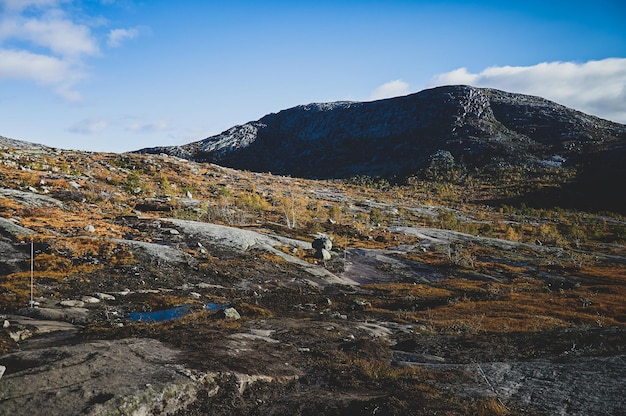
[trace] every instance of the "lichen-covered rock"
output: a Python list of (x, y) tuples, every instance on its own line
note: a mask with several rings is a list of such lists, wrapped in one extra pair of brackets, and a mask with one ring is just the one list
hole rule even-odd
[(218, 312), (218, 316), (223, 318), (226, 319), (230, 319), (237, 320), (241, 319), (241, 316), (235, 308), (229, 307), (231, 308), (226, 308)]

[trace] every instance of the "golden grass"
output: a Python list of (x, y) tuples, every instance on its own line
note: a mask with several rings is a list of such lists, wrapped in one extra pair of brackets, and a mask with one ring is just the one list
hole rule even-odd
[(379, 283), (375, 284), (365, 284), (362, 288), (382, 292), (383, 296), (395, 297), (402, 297), (411, 296), (418, 300), (428, 300), (444, 298), (449, 298), (454, 293), (447, 289), (425, 284), (390, 283)]
[[(325, 232), (333, 236), (335, 250), (360, 247), (384, 249), (396, 244), (415, 244), (416, 238), (390, 234), (374, 223), (440, 227), (445, 225), (460, 231), (534, 243), (535, 239), (565, 248), (569, 252), (580, 243), (585, 250), (609, 254), (626, 252), (616, 225), (623, 217), (609, 213), (611, 221), (600, 215), (558, 209), (548, 210), (506, 207), (495, 209), (467, 202), (493, 197), (494, 192), (507, 193), (515, 191), (518, 172), (508, 172), (498, 185), (480, 177), (469, 178), (464, 184), (450, 183), (442, 184), (413, 180), (406, 186), (371, 184), (360, 185), (255, 174), (156, 156), (66, 152), (53, 157), (24, 153), (12, 158), (10, 151), (0, 152), (0, 175), (2, 186), (29, 191), (26, 185), (54, 195), (71, 195), (61, 207), (32, 208), (8, 198), (0, 198), (0, 216), (17, 218), (19, 223), (40, 233), (34, 240), (52, 244), (51, 253), (36, 255), (36, 274), (57, 280), (78, 273), (88, 275), (101, 266), (87, 263), (91, 257), (106, 265), (129, 264), (135, 261), (129, 248), (109, 241), (129, 235), (138, 240), (148, 240), (148, 236), (139, 230), (122, 226), (116, 217), (131, 214), (137, 197), (171, 197), (174, 205), (189, 192), (206, 207), (217, 204), (223, 198), (229, 198), (231, 206), (249, 223), (272, 229), (276, 233), (309, 241), (315, 232)], [(469, 271), (511, 280), (507, 283), (466, 280), (452, 277), (434, 285), (393, 283), (364, 286), (377, 294), (367, 312), (387, 315), (390, 319), (425, 322), (439, 330), (462, 327), (474, 331), (539, 330), (559, 326), (584, 325), (625, 325), (626, 264), (596, 262), (593, 258), (549, 259), (549, 263), (562, 262), (558, 270), (539, 257), (532, 267), (559, 276), (578, 278), (583, 282), (579, 287), (562, 291), (552, 289), (539, 279), (517, 279), (521, 275), (528, 276), (531, 268), (495, 261), (499, 256), (508, 255), (486, 247), (464, 247), (474, 259), (472, 264), (453, 265), (445, 251), (411, 252), (406, 257), (432, 267), (441, 267), (455, 277)], [(3, 277), (0, 284), (11, 292), (0, 297), (7, 301), (27, 294), (28, 271)], [(200, 264), (201, 271), (222, 270), (227, 277), (228, 270), (246, 266), (242, 260), (209, 260)], [(282, 251), (308, 260), (309, 253), (304, 249), (294, 253), (287, 247), (280, 247)], [(438, 215), (439, 205), (454, 209), (455, 215)], [(421, 206), (433, 210), (434, 218), (412, 210)], [(279, 255), (261, 254), (264, 261), (283, 262)], [(550, 185), (554, 180), (538, 176), (537, 185)], [(371, 202), (385, 203), (398, 210), (386, 210)], [(268, 313), (250, 306), (254, 316)], [(140, 185), (141, 195), (135, 195), (131, 185)], [(92, 224), (96, 231), (90, 234), (82, 228)], [(81, 184), (78, 190), (69, 185), (71, 181)], [(156, 218), (160, 213), (142, 213)], [(329, 217), (338, 223), (330, 225)], [(523, 255), (532, 259), (532, 252)]]

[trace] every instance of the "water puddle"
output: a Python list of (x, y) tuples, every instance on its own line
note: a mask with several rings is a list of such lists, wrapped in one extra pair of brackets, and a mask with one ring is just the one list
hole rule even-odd
[[(191, 305), (183, 305), (176, 307), (159, 311), (143, 312), (132, 312), (128, 314), (128, 319), (133, 322), (156, 323), (181, 318), (197, 310)], [(225, 309), (230, 305), (226, 304), (209, 303), (204, 305), (203, 309), (208, 311), (215, 312)]]

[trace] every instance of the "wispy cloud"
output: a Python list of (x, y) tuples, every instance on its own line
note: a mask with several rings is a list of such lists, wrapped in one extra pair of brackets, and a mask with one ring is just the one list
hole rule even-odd
[(102, 119), (92, 118), (82, 120), (69, 128), (68, 131), (74, 133), (87, 135), (99, 133), (106, 129), (109, 125), (108, 121)]
[(372, 93), (369, 98), (371, 100), (376, 100), (388, 98), (405, 95), (409, 93), (409, 84), (401, 80), (394, 80), (381, 85), (375, 89)]
[(107, 41), (107, 45), (114, 48), (121, 46), (124, 41), (133, 39), (137, 37), (140, 33), (138, 28), (131, 28), (127, 29), (114, 29), (109, 32)]
[(66, 61), (57, 57), (31, 53), (23, 50), (4, 50), (0, 49), (0, 79), (4, 79), (8, 78), (15, 79), (26, 79), (34, 80), (40, 83), (49, 84), (60, 84), (66, 79), (72, 71), (71, 65)]
[[(75, 10), (80, 10), (79, 0), (0, 0), (0, 79), (13, 79), (30, 80), (49, 87), (58, 95), (67, 101), (77, 101), (82, 99), (76, 85), (89, 74), (85, 69), (88, 58), (101, 56), (100, 40), (97, 32), (107, 21), (98, 16), (84, 16)], [(139, 30), (135, 28), (110, 30), (106, 36), (107, 45), (117, 47), (127, 40), (139, 36)]]
[(70, 0), (0, 0), (0, 4), (5, 10), (12, 11), (20, 11), (29, 8), (43, 8), (56, 6), (62, 3), (68, 2)]
[(170, 127), (169, 123), (165, 121), (158, 121), (154, 122), (143, 123), (135, 122), (131, 123), (126, 126), (126, 130), (129, 131), (139, 133), (149, 133), (160, 132), (168, 130)]
[(584, 63), (564, 62), (550, 62), (529, 66), (511, 66), (489, 67), (478, 73), (471, 73), (465, 67), (435, 76), (431, 86), (461, 84), (501, 89), (507, 91), (540, 96), (578, 110), (622, 123), (626, 123), (626, 58), (608, 58), (603, 60), (589, 61)]

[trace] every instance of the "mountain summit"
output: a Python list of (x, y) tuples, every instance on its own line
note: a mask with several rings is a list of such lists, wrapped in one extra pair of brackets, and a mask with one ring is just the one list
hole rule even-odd
[(614, 145), (624, 146), (626, 139), (626, 126), (581, 113), (542, 98), (490, 89), (465, 86), (447, 86), (426, 90), (406, 96), (370, 102), (344, 102), (302, 105), (267, 115), (259, 120), (233, 127), (218, 135), (182, 146), (141, 149), (139, 153), (164, 153), (196, 161), (206, 161), (234, 168), (311, 178), (343, 178), (359, 175), (390, 177), (410, 176), (426, 168), (433, 159), (445, 155), (469, 167), (482, 167), (495, 163), (577, 163), (587, 154), (604, 150)]
[(361, 175), (400, 180), (410, 177), (423, 175), (434, 167), (457, 168), (472, 172), (492, 171), (500, 166), (531, 170), (544, 167), (569, 168), (575, 171), (576, 190), (570, 196), (590, 190), (597, 191), (598, 182), (605, 185), (626, 174), (622, 161), (626, 155), (626, 126), (580, 112), (539, 97), (468, 86), (446, 86), (426, 90), (406, 96), (370, 102), (343, 102), (302, 105), (267, 115), (259, 120), (233, 127), (218, 135), (182, 146), (141, 149), (139, 153), (164, 153), (195, 161), (210, 162), (232, 168), (318, 179), (348, 178)]

